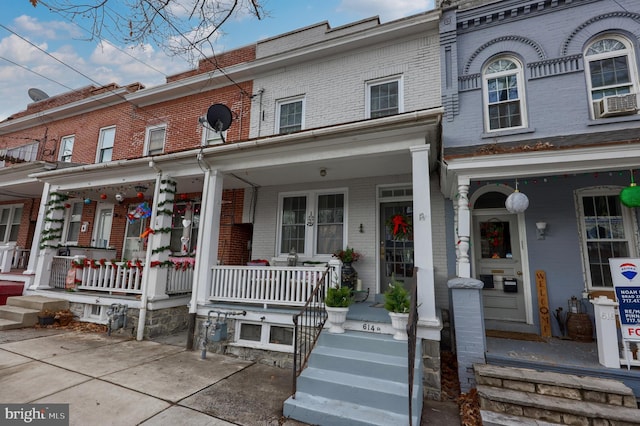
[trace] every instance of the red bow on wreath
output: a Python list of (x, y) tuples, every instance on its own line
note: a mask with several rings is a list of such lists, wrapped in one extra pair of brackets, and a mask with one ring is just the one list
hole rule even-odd
[(405, 217), (401, 215), (396, 215), (392, 218), (393, 230), (393, 235), (396, 236), (399, 232), (401, 229), (402, 234), (406, 234), (409, 226), (405, 219)]

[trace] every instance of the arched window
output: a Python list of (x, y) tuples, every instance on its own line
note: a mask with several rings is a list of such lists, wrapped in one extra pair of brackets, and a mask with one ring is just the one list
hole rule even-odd
[(523, 68), (519, 61), (509, 57), (504, 57), (493, 60), (485, 67), (483, 73), (485, 105), (485, 128), (489, 131), (526, 127), (526, 114), (524, 100)]
[[(624, 113), (636, 113), (637, 74), (632, 44), (625, 37), (609, 35), (597, 39), (588, 45), (584, 54), (585, 62), (585, 70), (590, 99), (594, 107), (594, 117), (596, 118)], [(613, 96), (622, 96), (617, 102), (605, 104), (601, 99)]]

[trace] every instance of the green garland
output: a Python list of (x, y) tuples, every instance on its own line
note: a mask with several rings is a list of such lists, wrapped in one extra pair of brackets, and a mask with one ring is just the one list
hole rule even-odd
[(174, 200), (175, 199), (165, 199), (165, 200), (156, 204), (157, 207), (161, 207), (167, 204), (173, 204)]
[(156, 254), (161, 253), (166, 251), (170, 251), (170, 248), (172, 248), (168, 245), (164, 246), (162, 246), (152, 250), (152, 254)]
[(153, 232), (156, 233), (171, 233), (172, 229), (171, 227), (166, 227), (164, 228), (154, 229)]
[[(52, 218), (52, 213), (58, 210), (65, 210), (63, 202), (69, 200), (69, 195), (57, 192), (52, 192), (50, 195), (50, 200), (45, 204), (47, 208), (47, 212), (44, 219), (45, 222), (63, 224), (64, 220), (63, 218), (57, 219)], [(48, 247), (53, 248), (58, 248), (61, 246), (59, 242), (56, 244), (49, 244), (45, 242), (49, 241), (60, 240), (62, 237), (62, 226), (58, 227), (52, 227), (41, 232), (40, 249), (44, 249)]]

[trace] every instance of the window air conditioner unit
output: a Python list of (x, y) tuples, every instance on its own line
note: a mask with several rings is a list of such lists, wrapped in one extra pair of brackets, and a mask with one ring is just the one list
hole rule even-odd
[(638, 105), (637, 94), (633, 93), (631, 94), (613, 96), (608, 96), (603, 98), (596, 102), (597, 109), (596, 114), (597, 117), (609, 117), (613, 116), (633, 114), (638, 112)]

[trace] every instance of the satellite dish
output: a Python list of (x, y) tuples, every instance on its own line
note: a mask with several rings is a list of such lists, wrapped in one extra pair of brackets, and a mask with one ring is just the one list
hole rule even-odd
[(227, 130), (230, 126), (232, 121), (232, 114), (230, 110), (226, 105), (222, 104), (213, 104), (208, 109), (206, 118), (209, 124), (215, 131), (220, 132)]
[(36, 88), (31, 88), (29, 89), (28, 90), (28, 94), (31, 99), (35, 102), (37, 102), (48, 98), (49, 96), (48, 94), (41, 90)]

